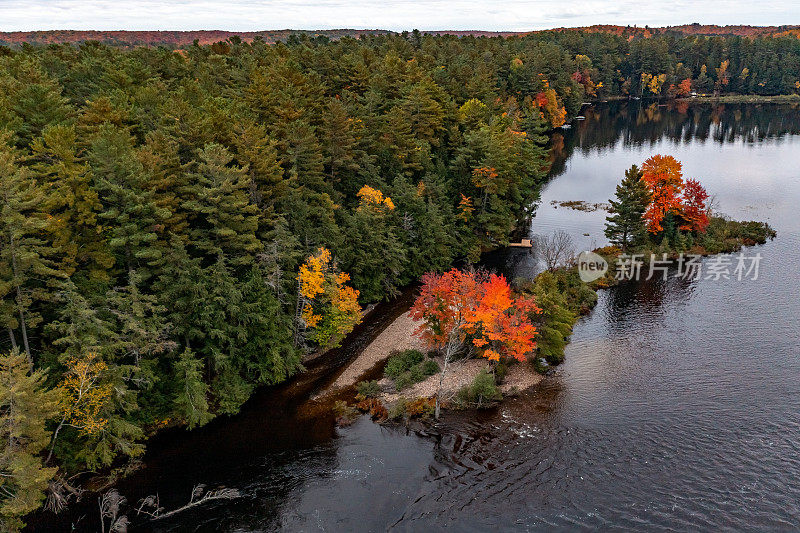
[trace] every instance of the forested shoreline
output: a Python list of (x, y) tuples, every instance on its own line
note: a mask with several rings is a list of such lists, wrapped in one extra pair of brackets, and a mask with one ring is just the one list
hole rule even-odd
[(278, 383), (299, 370), (302, 353), (335, 345), (359, 318), (360, 305), (389, 298), (427, 272), (443, 272), (455, 261), (475, 262), (483, 251), (506, 244), (518, 221), (534, 203), (549, 164), (545, 133), (575, 115), (584, 101), (607, 96), (678, 96), (692, 91), (753, 94), (791, 94), (800, 88), (800, 39), (654, 36), (643, 40), (598, 33), (546, 33), (503, 39), (413, 34), (339, 39), (296, 37), (275, 45), (235, 39), (176, 52), (162, 48), (116, 49), (95, 43), (0, 49), (0, 176), (3, 194), (0, 215), (0, 316), (3, 321), (0, 413), (4, 442), (0, 459), (0, 515), (11, 529), (44, 501), (55, 511), (68, 503), (71, 475), (116, 466), (143, 453), (145, 436), (166, 425), (200, 426), (218, 414), (236, 413), (257, 386)]

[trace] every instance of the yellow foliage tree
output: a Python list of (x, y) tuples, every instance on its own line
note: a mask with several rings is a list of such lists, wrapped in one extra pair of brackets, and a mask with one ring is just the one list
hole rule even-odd
[[(66, 361), (67, 370), (60, 387), (62, 391), (62, 409), (64, 423), (79, 430), (82, 434), (94, 435), (103, 431), (108, 424), (108, 418), (104, 416), (104, 412), (112, 393), (111, 383), (103, 382), (102, 377), (108, 367), (98, 354), (91, 352), (81, 356), (72, 357)], [(56, 436), (61, 427), (56, 429)]]
[(392, 211), (395, 207), (390, 197), (386, 196), (379, 190), (364, 184), (357, 194), (360, 200), (360, 208), (385, 208)]
[[(296, 331), (295, 340), (298, 345), (309, 339), (324, 348), (330, 348), (338, 344), (355, 326), (361, 319), (361, 308), (358, 302), (359, 292), (346, 284), (351, 279), (347, 273), (338, 271), (329, 251), (321, 247), (316, 253), (311, 255), (300, 268), (298, 276), (298, 299), (296, 315)], [(392, 209), (391, 200), (383, 197), (379, 190), (368, 188), (361, 200), (369, 205), (380, 205)]]

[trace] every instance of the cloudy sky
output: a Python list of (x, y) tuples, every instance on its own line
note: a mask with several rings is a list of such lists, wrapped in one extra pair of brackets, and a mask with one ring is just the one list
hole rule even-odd
[(763, 25), (800, 24), (800, 10), (796, 0), (776, 0), (756, 2), (749, 0), (676, 0), (672, 1), (630, 0), (484, 0), (480, 1), (456, 0), (207, 0), (0, 0), (0, 31), (18, 31), (60, 29), (136, 30), (173, 29), (217, 29), (237, 31), (280, 29), (378, 28), (394, 30), (471, 29), (520, 31), (565, 26), (577, 26), (599, 23), (661, 26), (698, 22), (704, 24), (744, 24)]

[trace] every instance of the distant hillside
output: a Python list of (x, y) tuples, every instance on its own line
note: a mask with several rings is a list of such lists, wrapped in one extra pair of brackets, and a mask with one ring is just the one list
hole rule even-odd
[[(178, 31), (97, 31), (63, 30), (21, 32), (0, 32), (0, 45), (19, 45), (23, 43), (42, 45), (57, 43), (80, 43), (92, 40), (115, 46), (163, 46), (178, 48), (190, 45), (196, 40), (201, 44), (210, 44), (237, 36), (247, 42), (259, 37), (268, 43), (284, 41), (292, 34), (305, 34), (309, 36), (324, 36), (334, 40), (346, 36), (357, 38), (363, 34), (384, 34), (397, 33), (387, 30), (373, 29), (294, 30), (286, 29), (249, 32), (239, 32), (216, 30)], [(772, 26), (750, 26), (746, 25), (726, 26), (690, 24), (655, 28), (635, 26), (601, 25), (537, 31), (574, 31), (599, 32), (620, 35), (648, 37), (652, 35), (671, 33), (687, 35), (732, 35), (748, 37), (800, 35), (800, 25)], [(536, 32), (499, 32), (479, 30), (441, 30), (423, 32), (436, 35), (477, 36), (490, 37), (524, 35)]]
[(556, 31), (581, 31), (603, 33), (609, 33), (617, 35), (632, 35), (648, 37), (655, 34), (672, 33), (686, 35), (721, 36), (759, 37), (791, 34), (791, 32), (797, 32), (800, 26), (796, 25), (772, 26), (760, 26), (738, 25), (723, 26), (715, 25), (702, 25), (696, 24), (661, 27), (605, 25), (595, 25), (586, 27), (564, 28), (557, 28)]
[(342, 29), (311, 31), (286, 29), (251, 32), (239, 32), (215, 30), (181, 31), (96, 31), (62, 30), (22, 32), (0, 32), (0, 45), (16, 45), (24, 43), (43, 45), (58, 43), (81, 43), (87, 41), (98, 41), (106, 44), (120, 46), (156, 46), (181, 47), (190, 45), (196, 40), (201, 44), (209, 44), (237, 36), (247, 42), (259, 37), (269, 43), (285, 40), (292, 34), (306, 34), (310, 36), (325, 36), (331, 39), (337, 39), (345, 36), (356, 37), (362, 34), (380, 34), (393, 33), (386, 30)]

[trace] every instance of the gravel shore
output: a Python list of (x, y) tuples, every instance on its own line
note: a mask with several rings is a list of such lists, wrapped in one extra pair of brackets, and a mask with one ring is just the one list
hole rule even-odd
[(419, 324), (413, 320), (407, 312), (400, 316), (391, 324), (376, 338), (352, 361), (330, 388), (336, 389), (354, 385), (362, 374), (390, 355), (394, 351), (399, 351), (409, 349), (417, 349), (425, 352), (425, 347), (421, 339), (414, 334)]
[[(416, 349), (424, 352), (427, 350), (421, 339), (414, 334), (420, 324), (414, 321), (407, 312), (400, 316), (366, 347), (347, 367), (326, 392), (354, 385), (364, 373), (383, 360), (388, 358), (392, 352), (410, 349)], [(488, 363), (486, 359), (477, 358), (451, 362), (444, 379), (442, 396), (446, 399), (454, 394), (463, 386), (471, 383), (475, 377)], [(401, 392), (394, 392), (392, 382), (387, 377), (379, 382), (388, 390), (380, 397), (385, 403), (392, 403), (401, 397), (412, 398), (434, 396), (439, 386), (439, 373)], [(526, 364), (516, 364), (511, 366), (500, 388), (504, 394), (527, 389), (539, 383), (544, 378)], [(443, 359), (437, 356), (436, 361), (443, 367)]]

